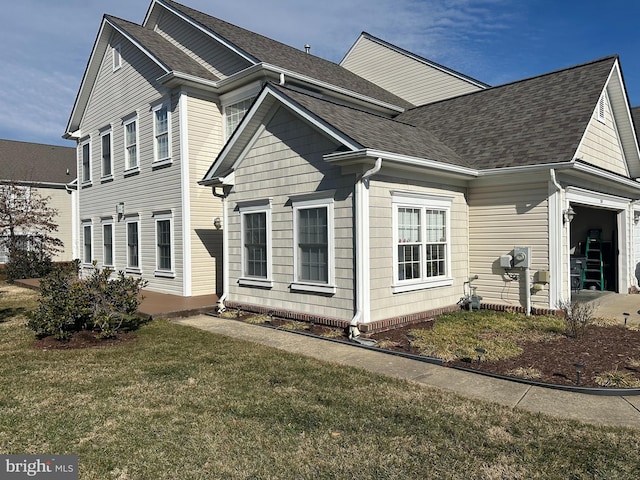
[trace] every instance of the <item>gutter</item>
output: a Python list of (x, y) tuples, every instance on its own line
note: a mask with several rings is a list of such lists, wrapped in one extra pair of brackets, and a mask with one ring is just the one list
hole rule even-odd
[(356, 207), (356, 219), (355, 223), (356, 249), (355, 255), (356, 267), (356, 287), (355, 292), (356, 302), (356, 311), (349, 325), (349, 339), (353, 340), (361, 335), (357, 324), (363, 320), (370, 321), (370, 281), (368, 273), (369, 267), (370, 244), (369, 239), (369, 178), (378, 173), (382, 166), (382, 158), (378, 156), (373, 167), (365, 172), (357, 181), (355, 185)]

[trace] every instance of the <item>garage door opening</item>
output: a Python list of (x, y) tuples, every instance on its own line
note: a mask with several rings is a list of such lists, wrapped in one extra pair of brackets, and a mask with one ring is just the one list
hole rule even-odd
[(618, 291), (618, 243), (617, 210), (600, 209), (571, 203), (575, 214), (574, 218), (570, 225), (571, 288), (575, 293), (586, 290), (594, 292)]

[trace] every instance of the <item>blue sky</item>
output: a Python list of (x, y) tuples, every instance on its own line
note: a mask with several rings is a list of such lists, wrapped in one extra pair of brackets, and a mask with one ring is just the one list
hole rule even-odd
[[(204, 0), (180, 0), (186, 5), (299, 48), (309, 43), (314, 54), (339, 62), (361, 32), (364, 31), (493, 86), (540, 74), (614, 54), (619, 54), (631, 106), (640, 105), (640, 37), (637, 26), (640, 15), (640, 3), (621, 0), (397, 0), (280, 0), (276, 2), (261, 0), (235, 0), (231, 2)], [(106, 13), (138, 23), (142, 23), (151, 0), (21, 0), (17, 2), (5, 2), (0, 20), (0, 59), (3, 65), (0, 81), (0, 138), (70, 146), (75, 144), (62, 138), (102, 17)]]

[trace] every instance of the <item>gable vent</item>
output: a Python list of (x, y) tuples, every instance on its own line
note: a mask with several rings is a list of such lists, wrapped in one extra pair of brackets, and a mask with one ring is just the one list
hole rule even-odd
[(597, 118), (600, 122), (605, 123), (606, 103), (606, 98), (604, 94), (600, 97), (598, 104), (597, 111)]

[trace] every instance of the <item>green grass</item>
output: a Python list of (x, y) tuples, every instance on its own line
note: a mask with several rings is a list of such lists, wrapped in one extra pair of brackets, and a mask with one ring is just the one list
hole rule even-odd
[[(393, 479), (635, 478), (640, 470), (640, 431), (627, 429), (596, 427), (461, 398), (445, 392), (248, 343), (157, 320), (143, 327), (131, 342), (114, 347), (80, 350), (34, 350), (32, 333), (24, 329), (24, 317), (20, 314), (0, 323), (0, 452), (13, 454), (36, 453), (79, 454), (81, 479), (343, 479)], [(0, 309), (30, 304), (24, 298), (16, 303), (0, 297)]]
[(474, 359), (477, 355), (476, 348), (484, 348), (486, 352), (483, 357), (486, 360), (497, 360), (514, 357), (521, 353), (521, 349), (517, 345), (517, 340), (525, 336), (528, 340), (549, 338), (565, 332), (563, 319), (555, 316), (526, 316), (522, 314), (506, 313), (482, 310), (471, 312), (459, 312), (443, 314), (437, 318), (432, 330), (414, 330), (410, 332), (413, 336), (412, 345), (418, 347), (422, 354), (441, 358), (447, 361), (466, 358)]

